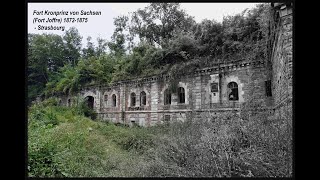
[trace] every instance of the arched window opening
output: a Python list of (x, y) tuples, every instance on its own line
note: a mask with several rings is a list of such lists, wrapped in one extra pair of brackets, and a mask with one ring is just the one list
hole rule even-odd
[(238, 100), (239, 100), (238, 93), (238, 87), (237, 83), (233, 82), (230, 82), (228, 85), (228, 92), (229, 92), (228, 94), (229, 100), (233, 101)]
[(112, 103), (113, 107), (116, 107), (116, 95), (114, 93), (112, 96)]
[(135, 106), (136, 102), (136, 97), (135, 93), (131, 93), (131, 106)]
[(178, 99), (179, 97), (178, 102), (181, 103), (185, 103), (185, 91), (183, 87), (179, 87), (178, 90)]
[(167, 105), (167, 104), (171, 104), (171, 94), (167, 88), (164, 92), (164, 104)]
[(140, 106), (142, 106), (146, 105), (146, 94), (143, 90), (140, 94)]

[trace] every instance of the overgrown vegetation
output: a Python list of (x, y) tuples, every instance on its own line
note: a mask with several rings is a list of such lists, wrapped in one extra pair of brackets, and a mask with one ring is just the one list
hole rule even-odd
[[(127, 16), (120, 16), (114, 19), (115, 30), (109, 42), (99, 37), (96, 47), (92, 42), (91, 37), (87, 37), (87, 46), (82, 48), (82, 37), (76, 28), (71, 28), (62, 36), (51, 34), (28, 34), (28, 100), (29, 104), (37, 97), (45, 98), (60, 94), (72, 94), (85, 85), (99, 84), (106, 85), (115, 81), (124, 80), (145, 76), (150, 76), (165, 73), (173, 75), (185, 74), (197, 68), (208, 66), (213, 63), (231, 61), (242, 59), (251, 60), (266, 59), (270, 53), (268, 49), (272, 35), (273, 25), (271, 28), (272, 16), (270, 4), (260, 3), (254, 8), (232, 16), (225, 16), (222, 23), (206, 19), (198, 23), (181, 8), (178, 3), (152, 3), (144, 9), (140, 9)], [(173, 82), (177, 77), (172, 77)], [(139, 41), (134, 41), (135, 37)]]
[[(145, 128), (114, 124), (100, 121), (95, 112), (78, 98), (72, 107), (62, 107), (54, 97), (63, 94), (75, 95), (80, 88), (87, 85), (98, 84), (105, 85), (120, 80), (166, 73), (170, 75), (171, 90), (175, 90), (176, 80), (181, 75), (216, 62), (223, 62), (241, 59), (251, 59), (268, 58), (268, 47), (272, 35), (270, 25), (270, 4), (261, 4), (254, 8), (233, 16), (226, 16), (221, 24), (209, 19), (197, 23), (181, 9), (177, 3), (151, 3), (148, 7), (133, 12), (131, 17), (127, 16), (116, 17), (114, 23), (116, 28), (110, 42), (98, 38), (98, 45), (94, 46), (89, 36), (86, 48), (81, 48), (81, 36), (75, 28), (71, 28), (62, 36), (47, 34), (40, 35), (28, 34), (28, 175), (32, 177), (161, 177), (165, 176), (182, 177), (286, 177), (292, 176), (292, 127), (291, 120), (267, 120), (267, 114), (250, 114), (245, 108), (241, 112), (241, 118), (233, 113), (218, 117), (204, 117), (200, 120), (190, 118), (182, 122), (177, 122)], [(31, 103), (38, 96), (45, 98), (43, 102)], [(134, 36), (139, 38), (138, 45), (133, 42)], [(256, 105), (252, 102), (248, 102), (247, 108)]]
[(147, 128), (122, 126), (97, 120), (94, 121), (84, 116), (84, 109), (80, 106), (67, 108), (56, 105), (53, 99), (31, 106), (29, 112), (28, 119), (28, 175), (34, 177), (161, 177), (165, 176), (178, 177), (292, 177), (292, 125), (288, 121), (282, 120), (270, 121), (265, 114), (256, 115), (247, 120), (242, 120), (237, 115), (232, 113), (219, 117), (204, 117), (200, 120), (188, 119), (184, 122), (174, 122)]
[(123, 127), (96, 121), (84, 116), (85, 112), (81, 105), (69, 108), (65, 107), (49, 105), (45, 101), (44, 103), (36, 104), (30, 107), (28, 118), (28, 174), (32, 177), (94, 177), (117, 176), (134, 176), (133, 172), (122, 171), (121, 168), (130, 167), (134, 161), (138, 161), (139, 156), (134, 154), (141, 151), (148, 145), (147, 141), (150, 142), (148, 134), (143, 133), (143, 129), (134, 131), (135, 128), (128, 129), (127, 127)]

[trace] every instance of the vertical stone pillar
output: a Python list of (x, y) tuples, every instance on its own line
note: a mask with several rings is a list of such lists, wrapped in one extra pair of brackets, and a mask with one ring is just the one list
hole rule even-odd
[(126, 123), (125, 112), (126, 108), (125, 110), (126, 98), (126, 84), (121, 84), (119, 88), (120, 88), (119, 98), (120, 100), (120, 104), (119, 108), (120, 114), (119, 113), (120, 121), (120, 122), (125, 124)]
[(178, 93), (171, 93), (171, 105), (177, 105), (178, 103), (177, 104), (178, 100)]
[(151, 112), (152, 110), (150, 117), (150, 125), (152, 126), (156, 124), (158, 120), (158, 112), (157, 114), (158, 109), (158, 105), (160, 102), (159, 95), (160, 91), (159, 88), (159, 84), (156, 82), (152, 83), (151, 84), (151, 102), (150, 107), (151, 105)]
[(96, 91), (96, 95), (94, 101), (95, 109), (97, 113), (100, 113), (101, 103), (100, 104), (101, 98), (101, 93), (99, 88), (97, 88)]
[(200, 109), (201, 109), (201, 76), (196, 76), (198, 77), (194, 77), (193, 82), (194, 87), (193, 87), (192, 91), (193, 97), (192, 95), (193, 99), (193, 101), (192, 99), (194, 106), (193, 106), (195, 110)]

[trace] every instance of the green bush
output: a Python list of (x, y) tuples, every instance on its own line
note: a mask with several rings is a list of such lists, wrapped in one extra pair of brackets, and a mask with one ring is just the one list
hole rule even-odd
[(88, 117), (94, 120), (97, 118), (97, 115), (95, 111), (87, 106), (88, 105), (82, 105), (82, 111), (86, 117)]
[[(103, 177), (110, 176), (112, 172), (120, 169), (120, 163), (123, 164), (128, 161), (128, 152), (122, 149), (114, 142), (101, 132), (104, 128), (107, 132), (117, 126), (100, 122), (95, 122), (90, 119), (76, 113), (75, 108), (55, 107), (52, 106), (44, 107), (40, 104), (36, 106), (30, 107), (29, 112), (28, 137), (28, 175), (32, 177)], [(49, 117), (57, 117), (59, 123), (55, 127), (51, 124), (44, 124), (43, 120)], [(114, 129), (115, 134), (120, 134), (123, 129)], [(133, 158), (132, 163), (136, 160)]]
[(46, 143), (48, 144), (29, 144), (28, 155), (28, 170), (29, 176), (34, 177), (61, 177), (63, 176), (60, 171), (56, 163), (53, 159), (56, 152), (54, 147), (53, 144)]
[(59, 105), (59, 101), (58, 98), (51, 97), (47, 99), (45, 99), (42, 103), (42, 104), (44, 107), (53, 106), (58, 106)]
[(80, 97), (76, 97), (76, 102), (74, 106), (73, 105), (72, 110), (73, 114), (81, 115), (85, 115), (83, 116), (88, 117), (94, 120), (97, 118), (97, 114), (93, 109), (89, 108), (85, 100), (84, 99), (80, 99)]
[(44, 106), (40, 105), (33, 105), (29, 110), (29, 118), (28, 116), (29, 122), (34, 121), (36, 121), (36, 124), (49, 125), (49, 124), (54, 125), (58, 125), (59, 123), (57, 118), (57, 114), (55, 108), (51, 106), (44, 108)]
[(145, 132), (144, 129), (139, 129), (137, 126), (136, 128), (132, 128), (132, 131), (119, 139), (118, 144), (125, 150), (133, 150), (141, 154), (142, 154), (147, 150), (154, 146), (154, 143), (153, 143), (155, 140), (152, 135)]

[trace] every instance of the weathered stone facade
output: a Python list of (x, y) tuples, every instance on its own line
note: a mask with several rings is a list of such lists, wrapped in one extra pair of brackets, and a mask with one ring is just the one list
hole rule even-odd
[(291, 4), (275, 3), (275, 7), (274, 7), (278, 14), (276, 21), (279, 25), (277, 27), (276, 39), (273, 46), (272, 63), (272, 71), (273, 77), (272, 82), (272, 93), (274, 97), (274, 103), (275, 117), (280, 118), (288, 119), (292, 118), (292, 98), (293, 88), (292, 84), (293, 70), (292, 66), (293, 44), (292, 34), (293, 32), (293, 23), (292, 8)]
[[(178, 87), (180, 90), (167, 96), (166, 91), (169, 87), (168, 79), (168, 75), (162, 75), (134, 80), (117, 82), (107, 87), (99, 86), (85, 87), (79, 94), (83, 97), (93, 97), (93, 108), (98, 114), (101, 119), (118, 123), (130, 124), (135, 123), (141, 126), (150, 126), (167, 121), (183, 121), (187, 118), (206, 118), (206, 115), (213, 116), (217, 116), (230, 111), (238, 113), (244, 104), (250, 99), (254, 99), (255, 103), (259, 104), (259, 108), (270, 111), (270, 116), (285, 118), (291, 118), (292, 114), (291, 107), (292, 109), (292, 12), (291, 7), (282, 3), (278, 3), (274, 8), (280, 15), (278, 20), (279, 24), (272, 52), (271, 69), (268, 64), (268, 60), (263, 59), (250, 61), (243, 60), (226, 64), (217, 64), (212, 67), (197, 70), (192, 73), (181, 76), (178, 80)], [(270, 90), (272, 94), (268, 94), (268, 81), (271, 81)], [(64, 101), (67, 105), (67, 97)]]
[[(123, 123), (130, 124), (134, 122), (142, 126), (150, 126), (167, 121), (177, 120), (182, 121), (194, 114), (196, 119), (204, 112), (213, 115), (219, 115), (226, 112), (233, 111), (239, 111), (241, 104), (245, 102), (251, 95), (252, 87), (254, 90), (255, 98), (259, 103), (265, 107), (269, 106), (272, 102), (271, 97), (267, 97), (265, 93), (265, 83), (267, 76), (267, 70), (265, 61), (259, 60), (249, 62), (242, 61), (225, 64), (218, 64), (214, 67), (197, 70), (194, 73), (181, 76), (178, 82), (178, 87), (183, 87), (184, 97), (183, 103), (179, 102), (181, 98), (178, 97), (178, 92), (171, 94), (171, 104), (165, 104), (165, 90), (169, 88), (168, 79), (169, 77), (165, 75), (139, 79), (132, 81), (126, 81), (118, 82), (109, 87), (88, 87), (82, 90), (79, 94), (83, 97), (91, 96), (94, 100), (93, 108), (99, 114), (100, 118), (117, 123)], [(230, 100), (229, 96), (232, 91), (227, 87), (230, 82), (236, 83), (238, 96), (238, 100)], [(141, 97), (145, 92), (146, 101), (144, 106)], [(131, 96), (133, 92), (135, 95), (135, 103), (133, 106)]]

